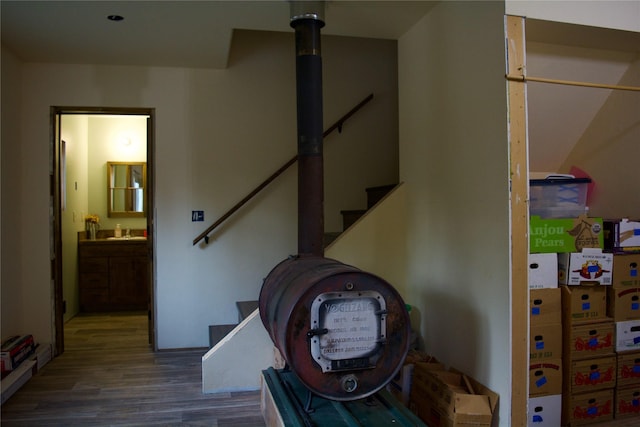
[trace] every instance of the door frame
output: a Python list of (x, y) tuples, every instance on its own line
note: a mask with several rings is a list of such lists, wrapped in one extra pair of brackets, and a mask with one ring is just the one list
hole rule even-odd
[(152, 347), (153, 351), (157, 351), (157, 341), (155, 303), (155, 220), (154, 216), (155, 208), (155, 108), (107, 107), (86, 107), (52, 106), (50, 110), (50, 232), (51, 250), (51, 278), (53, 291), (52, 302), (54, 321), (53, 325), (55, 338), (54, 355), (58, 356), (64, 352), (64, 312), (62, 242), (62, 199), (61, 184), (63, 180), (61, 162), (61, 135), (60, 116), (73, 114), (88, 115), (136, 115), (147, 116), (147, 145), (146, 149), (147, 175), (147, 244), (149, 256), (149, 301), (148, 308), (149, 342)]

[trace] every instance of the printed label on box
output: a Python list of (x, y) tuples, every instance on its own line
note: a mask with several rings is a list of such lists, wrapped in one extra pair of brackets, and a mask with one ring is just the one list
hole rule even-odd
[(532, 324), (530, 328), (530, 361), (545, 359), (558, 358), (562, 358), (562, 328), (560, 323), (556, 324), (550, 324), (538, 325)]
[(562, 319), (561, 316), (562, 312), (561, 303), (561, 289), (557, 288), (544, 288), (540, 289), (530, 289), (530, 321), (531, 325), (555, 324), (561, 324)]
[(617, 386), (634, 385), (640, 385), (640, 353), (636, 352), (632, 352), (628, 353), (619, 353), (617, 356)]
[(569, 285), (579, 285), (583, 282), (598, 283), (602, 285), (612, 285), (613, 258), (613, 254), (609, 253), (603, 253), (600, 249), (586, 248), (581, 253), (563, 253), (558, 255), (558, 277), (559, 283)]
[(530, 364), (529, 369), (529, 395), (532, 396), (549, 395), (562, 394), (562, 359), (549, 359), (548, 361)]
[(613, 419), (613, 389), (609, 390), (603, 390), (591, 393), (581, 393), (570, 397), (571, 401), (568, 407), (567, 417), (571, 425), (575, 423), (584, 423), (598, 421), (603, 421)]
[(613, 267), (613, 283), (614, 287), (640, 287), (640, 254), (614, 254)]
[(528, 279), (529, 289), (553, 288), (557, 288), (558, 284), (557, 269), (557, 253), (537, 253), (535, 254), (529, 254), (529, 258)]
[(570, 384), (572, 393), (581, 393), (585, 391), (615, 387), (616, 381), (616, 355), (576, 361), (571, 363)]
[(530, 216), (530, 253), (560, 253), (579, 252), (586, 248), (604, 248), (604, 243), (603, 222), (602, 218), (590, 218), (583, 216), (577, 218), (549, 219), (542, 219), (537, 216)]
[(564, 318), (563, 319), (563, 325), (571, 326), (572, 322), (584, 322), (588, 321), (592, 322), (601, 319), (607, 319), (606, 314), (606, 295), (607, 287), (599, 286), (562, 286), (562, 301)]
[(561, 413), (562, 395), (554, 395), (535, 397), (530, 397), (528, 407), (528, 427), (556, 427), (561, 425)]
[(640, 246), (640, 222), (632, 221), (627, 220), (629, 219), (622, 219), (619, 224), (619, 243), (620, 247), (631, 247)]
[(613, 353), (614, 349), (614, 326), (613, 322), (603, 322), (599, 323), (573, 326), (570, 329), (566, 345), (570, 346), (571, 357), (592, 357), (597, 355)]
[(616, 351), (619, 352), (640, 350), (640, 320), (632, 320), (628, 321), (616, 322)]
[(623, 321), (640, 319), (640, 288), (634, 288), (608, 288), (607, 304), (608, 304), (607, 315), (617, 321)]
[(636, 385), (622, 388), (618, 387), (616, 390), (616, 418), (621, 418), (631, 416), (636, 416), (640, 415), (640, 386)]

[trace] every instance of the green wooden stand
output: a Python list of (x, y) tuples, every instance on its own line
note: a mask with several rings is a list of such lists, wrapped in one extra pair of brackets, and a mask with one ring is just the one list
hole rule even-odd
[[(285, 369), (279, 370), (269, 368), (263, 371), (264, 386), (268, 388), (274, 404), (284, 425), (288, 427), (321, 427), (326, 426), (335, 427), (364, 426), (368, 427), (385, 426), (405, 426), (426, 427), (425, 423), (405, 407), (392, 395), (384, 389), (374, 395), (367, 398), (353, 401), (342, 402), (326, 399), (313, 394), (309, 403), (310, 391), (305, 388), (291, 371)], [(304, 410), (307, 405), (311, 411)]]

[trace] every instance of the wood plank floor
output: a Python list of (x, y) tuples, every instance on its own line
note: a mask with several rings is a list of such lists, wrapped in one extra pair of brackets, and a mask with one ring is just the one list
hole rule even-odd
[[(65, 325), (65, 353), (48, 364), (1, 407), (1, 426), (152, 426), (265, 427), (261, 413), (259, 392), (223, 393), (205, 396), (201, 390), (201, 357), (206, 350), (152, 352), (148, 343), (146, 314), (126, 313), (125, 314), (79, 315)], [(590, 427), (630, 427), (640, 425), (640, 416), (590, 425)]]
[(122, 425), (201, 426), (256, 427), (265, 426), (261, 413), (259, 391), (230, 393), (203, 394), (201, 382), (201, 358), (206, 350), (152, 352), (148, 343), (146, 314), (126, 313), (124, 314), (78, 315), (65, 325), (65, 353), (48, 364), (2, 406), (1, 419), (2, 426), (111, 426)]

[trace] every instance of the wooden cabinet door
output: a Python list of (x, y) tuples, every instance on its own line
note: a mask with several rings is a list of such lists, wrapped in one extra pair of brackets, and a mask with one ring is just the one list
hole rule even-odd
[(110, 265), (109, 272), (109, 300), (110, 304), (114, 310), (145, 310), (147, 306), (147, 262), (146, 257), (111, 257), (109, 261)]

